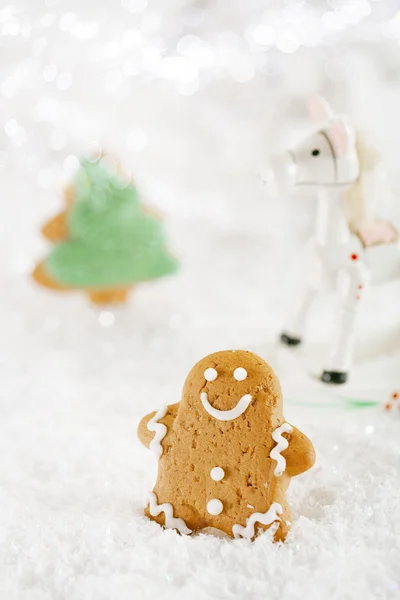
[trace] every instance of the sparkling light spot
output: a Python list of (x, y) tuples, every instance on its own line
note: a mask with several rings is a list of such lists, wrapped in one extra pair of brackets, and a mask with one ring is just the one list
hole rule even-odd
[(100, 325), (105, 328), (111, 327), (114, 323), (115, 321), (115, 317), (113, 313), (109, 311), (102, 311), (99, 316), (98, 319)]
[(13, 19), (13, 16), (14, 10), (12, 6), (8, 6), (0, 10), (0, 23), (3, 23), (8, 21), (9, 20)]
[(5, 122), (4, 128), (6, 135), (10, 136), (11, 137), (15, 135), (17, 133), (18, 129), (18, 122), (13, 118), (9, 119)]
[(35, 120), (40, 121), (46, 121), (50, 122), (57, 121), (60, 115), (60, 105), (57, 99), (52, 97), (44, 97), (39, 99), (37, 103), (34, 107), (34, 112)]
[(11, 20), (3, 25), (1, 32), (3, 36), (8, 36), (6, 35), (14, 36), (18, 35), (19, 31), (20, 31), (20, 27), (19, 23), (15, 20)]
[(126, 31), (125, 32), (122, 37), (122, 46), (125, 48), (130, 48), (136, 45), (141, 43), (143, 38), (141, 31), (138, 29), (130, 29)]
[(15, 94), (17, 90), (17, 82), (15, 78), (13, 77), (7, 77), (4, 81), (1, 86), (1, 92), (4, 97), (9, 98), (10, 98), (15, 95)]
[(25, 274), (31, 272), (32, 268), (32, 259), (25, 255), (20, 255), (22, 254), (15, 256), (12, 261), (12, 265), (15, 270), (17, 272)]
[(94, 21), (86, 23), (78, 23), (80, 22), (74, 24), (71, 29), (71, 33), (76, 39), (81, 40), (88, 40), (94, 38), (97, 34), (99, 30), (98, 23)]
[(144, 14), (141, 20), (141, 28), (142, 32), (146, 35), (153, 35), (161, 28), (162, 18), (161, 14), (155, 13), (148, 13)]
[(270, 26), (261, 24), (255, 26), (251, 32), (251, 36), (255, 42), (261, 45), (268, 46), (274, 44), (276, 39), (276, 35), (274, 29)]
[(127, 77), (134, 76), (140, 73), (140, 65), (138, 57), (132, 56), (133, 57), (128, 57), (124, 62), (122, 68), (123, 75)]
[(74, 12), (69, 12), (67, 13), (66, 13), (60, 18), (59, 23), (59, 28), (64, 31), (68, 31), (74, 24), (76, 20), (76, 16)]
[(63, 170), (64, 174), (68, 177), (71, 177), (76, 173), (80, 166), (80, 163), (78, 159), (75, 155), (71, 155), (67, 156), (63, 163)]
[(183, 83), (187, 83), (195, 81), (198, 75), (197, 67), (185, 58), (177, 56), (173, 56), (171, 57), (167, 57), (162, 60), (161, 67), (161, 73), (164, 78), (170, 80), (177, 80)]
[(191, 34), (190, 35), (186, 35), (181, 38), (177, 44), (177, 48), (178, 52), (185, 56), (187, 56), (191, 52), (193, 48), (197, 48), (200, 44), (201, 41), (199, 37)]
[(279, 36), (277, 40), (276, 45), (279, 50), (284, 53), (293, 53), (297, 51), (300, 45), (298, 37), (296, 33), (289, 30), (283, 33)]
[(25, 130), (23, 127), (19, 127), (16, 133), (12, 138), (12, 143), (13, 141), (14, 146), (19, 147), (23, 146), (27, 139), (27, 135)]

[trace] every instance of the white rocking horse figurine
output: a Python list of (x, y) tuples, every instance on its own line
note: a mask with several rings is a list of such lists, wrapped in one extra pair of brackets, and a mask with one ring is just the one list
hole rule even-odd
[[(315, 190), (318, 198), (316, 228), (314, 236), (310, 243), (310, 268), (305, 289), (299, 305), (288, 322), (281, 336), (281, 342), (289, 346), (298, 346), (303, 340), (306, 322), (313, 300), (320, 291), (334, 289), (340, 294), (341, 299), (337, 325), (329, 360), (321, 376), (322, 382), (340, 384), (347, 382), (353, 354), (355, 321), (364, 289), (370, 278), (369, 247), (381, 244), (389, 244), (400, 266), (400, 249), (398, 232), (390, 223), (377, 219), (375, 208), (371, 202), (371, 187), (374, 183), (373, 173), (379, 160), (378, 152), (363, 147), (357, 138), (355, 128), (341, 117), (336, 117), (326, 101), (319, 97), (312, 97), (309, 101), (309, 113), (314, 122), (318, 123), (319, 130), (297, 146), (278, 156), (272, 157), (266, 176), (266, 183), (278, 189), (295, 191), (306, 186)], [(383, 199), (375, 194), (375, 202)]]

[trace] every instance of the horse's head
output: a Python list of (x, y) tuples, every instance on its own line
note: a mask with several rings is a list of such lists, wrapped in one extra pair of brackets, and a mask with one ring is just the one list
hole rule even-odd
[(318, 125), (318, 130), (294, 147), (278, 155), (271, 157), (270, 163), (264, 177), (266, 185), (273, 191), (288, 191), (308, 186), (315, 187), (346, 187), (351, 185), (358, 179), (360, 168), (358, 154), (356, 148), (356, 138), (354, 128), (347, 123), (340, 117), (336, 117), (326, 101), (322, 97), (314, 96), (308, 100), (308, 109), (312, 121)]

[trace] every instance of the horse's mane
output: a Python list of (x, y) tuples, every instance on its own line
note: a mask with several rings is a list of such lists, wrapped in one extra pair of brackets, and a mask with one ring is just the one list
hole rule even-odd
[[(356, 131), (356, 149), (358, 156), (360, 168), (360, 174), (358, 178), (348, 191), (346, 195), (346, 201), (347, 217), (349, 225), (352, 231), (356, 231), (363, 225), (377, 217), (377, 203), (381, 202), (381, 198), (376, 197), (375, 188), (377, 184), (373, 185), (373, 181), (376, 176), (378, 170), (378, 166), (381, 161), (381, 155), (375, 147), (366, 145), (363, 137)], [(386, 190), (382, 190), (383, 195)]]

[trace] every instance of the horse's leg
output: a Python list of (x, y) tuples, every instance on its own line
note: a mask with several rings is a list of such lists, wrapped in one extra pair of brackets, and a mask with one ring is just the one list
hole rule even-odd
[(368, 269), (363, 261), (355, 254), (350, 257), (348, 265), (339, 272), (339, 290), (342, 296), (336, 333), (327, 369), (323, 371), (321, 378), (323, 382), (330, 383), (341, 384), (346, 382), (351, 365), (354, 345), (354, 334), (356, 318), (359, 311), (360, 302), (369, 277)]
[(281, 342), (289, 346), (294, 346), (299, 345), (302, 341), (306, 325), (307, 318), (312, 304), (318, 293), (316, 289), (310, 286), (305, 289), (305, 291), (298, 306), (287, 323), (280, 338)]

